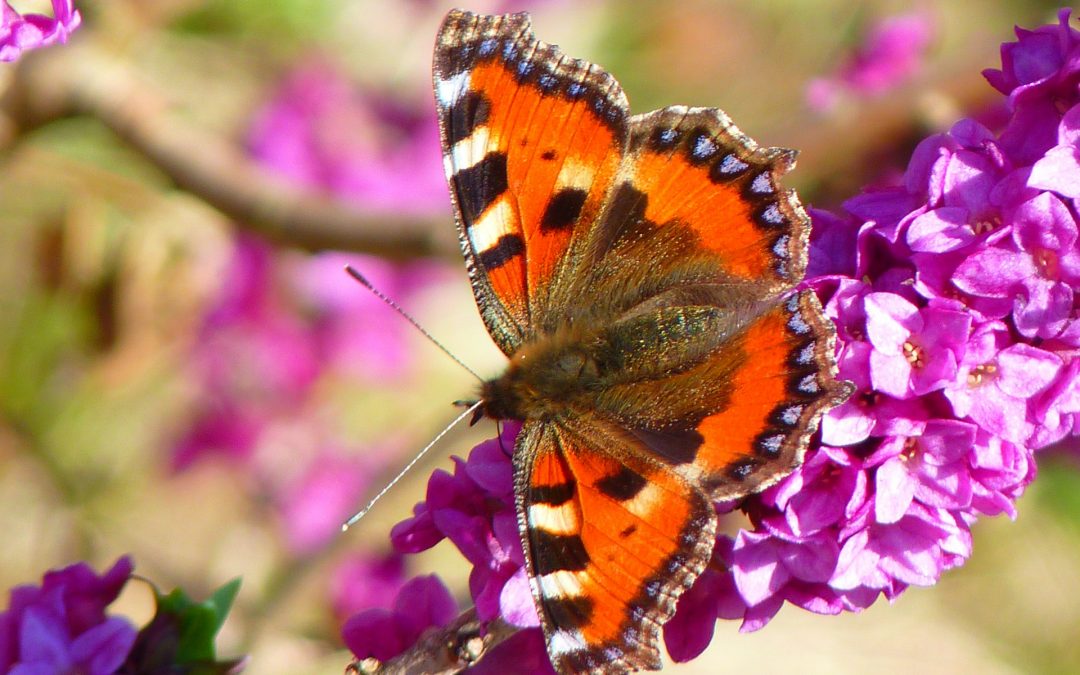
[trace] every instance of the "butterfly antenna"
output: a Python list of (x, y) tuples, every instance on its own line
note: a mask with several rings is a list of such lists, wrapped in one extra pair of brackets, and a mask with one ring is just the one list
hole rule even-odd
[(415, 327), (424, 336), (447, 355), (455, 362), (472, 375), (479, 381), (483, 382), (483, 378), (474, 371), (439, 342), (410, 315), (406, 312), (393, 300), (379, 290), (357, 270), (350, 265), (346, 265), (345, 270), (348, 274)]
[(353, 525), (366, 515), (379, 500), (407, 473), (415, 466), (420, 459), (454, 427), (471, 414), (481, 407), (484, 401), (477, 401), (457, 417), (440, 432), (384, 487), (370, 500), (366, 506), (348, 519), (342, 526), (343, 532)]

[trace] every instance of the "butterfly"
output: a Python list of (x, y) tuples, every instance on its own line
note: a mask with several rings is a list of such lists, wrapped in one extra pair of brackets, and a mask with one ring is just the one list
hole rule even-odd
[(552, 664), (561, 673), (611, 673), (660, 668), (660, 629), (674, 614), (677, 600), (709, 564), (718, 528), (714, 502), (738, 499), (771, 485), (798, 466), (822, 413), (846, 399), (851, 388), (834, 378), (834, 330), (813, 292), (797, 289), (806, 267), (810, 221), (793, 191), (778, 187), (778, 178), (795, 164), (793, 150), (759, 147), (717, 109), (673, 106), (632, 117), (619, 82), (600, 68), (534, 38), (527, 13), (487, 17), (454, 9), (443, 21), (434, 50), (434, 82), (444, 161), (469, 278), (485, 327), (509, 360), (505, 372), (480, 387), (480, 409), (486, 417), (523, 421), (512, 455), (517, 516), (530, 584)]

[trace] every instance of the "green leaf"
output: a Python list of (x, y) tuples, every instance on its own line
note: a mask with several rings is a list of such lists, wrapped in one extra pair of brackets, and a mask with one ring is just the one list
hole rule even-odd
[(176, 619), (179, 629), (175, 659), (175, 664), (193, 664), (201, 662), (213, 662), (215, 658), (214, 640), (225, 620), (240, 587), (240, 579), (234, 579), (217, 590), (205, 601), (198, 603), (189, 598), (183, 590), (177, 589), (166, 595), (157, 595), (158, 613), (170, 615)]

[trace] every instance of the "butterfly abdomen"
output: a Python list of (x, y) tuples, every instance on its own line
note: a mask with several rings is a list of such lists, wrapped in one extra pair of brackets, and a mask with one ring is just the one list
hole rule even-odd
[[(689, 372), (705, 364), (726, 339), (730, 356), (709, 371), (733, 367), (730, 329), (721, 310), (714, 307), (694, 306), (690, 307), (669, 307), (632, 315), (603, 327), (589, 331), (567, 329), (529, 341), (512, 355), (510, 363), (503, 375), (484, 384), (481, 391), (485, 414), (492, 418), (551, 421), (562, 415), (591, 411), (605, 413), (616, 419), (628, 417), (641, 418), (651, 412), (667, 419), (644, 420), (647, 426), (663, 426), (686, 413), (672, 408), (680, 400), (679, 408), (689, 406), (696, 411), (712, 408), (709, 401), (689, 401), (685, 387), (663, 387), (657, 385), (682, 373), (696, 381)], [(718, 396), (708, 396), (715, 386), (698, 386), (703, 395), (721, 402)]]

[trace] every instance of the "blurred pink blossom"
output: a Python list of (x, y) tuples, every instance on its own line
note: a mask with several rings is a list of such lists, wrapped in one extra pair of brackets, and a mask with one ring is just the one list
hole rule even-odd
[(812, 80), (807, 87), (806, 98), (811, 109), (821, 112), (830, 110), (845, 96), (871, 97), (879, 95), (911, 78), (919, 69), (934, 32), (930, 16), (920, 12), (885, 18), (869, 29), (863, 44), (844, 60), (833, 75)]
[(250, 152), (262, 165), (299, 184), (323, 189), (342, 199), (377, 209), (400, 212), (450, 214), (433, 103), (426, 91), (416, 93), (417, 105), (352, 84), (339, 70), (323, 62), (312, 60), (292, 70), (263, 109), (257, 113), (249, 137)]
[[(247, 484), (260, 491), (277, 509), (286, 546), (293, 555), (311, 555), (327, 544), (362, 498), (382, 459), (368, 451), (365, 456), (321, 417), (335, 388), (322, 383), (342, 378), (386, 382), (408, 375), (411, 328), (344, 272), (345, 264), (355, 266), (381, 290), (407, 307), (415, 294), (444, 278), (442, 265), (426, 261), (393, 263), (371, 256), (329, 251), (311, 255), (279, 250), (251, 234), (238, 234), (217, 296), (209, 305), (192, 352), (192, 370), (198, 391), (192, 424), (174, 446), (173, 465), (181, 470), (202, 457), (225, 456), (251, 474)], [(356, 87), (326, 63), (311, 61), (291, 73), (255, 117), (249, 136), (250, 151), (260, 163), (287, 179), (373, 209), (400, 212), (449, 214), (434, 114), (428, 103), (414, 105)]]
[(358, 501), (368, 488), (372, 475), (371, 462), (334, 450), (322, 449), (309, 460), (305, 469), (291, 479), (277, 497), (287, 546), (296, 555), (309, 554), (321, 548), (341, 531), (341, 525), (360, 505)]
[(377, 556), (361, 553), (351, 555), (339, 564), (331, 575), (330, 584), (330, 593), (334, 614), (343, 621), (354, 614), (370, 609), (389, 609), (393, 607), (394, 601), (405, 582), (405, 558), (399, 554), (392, 552), (383, 556)]
[(81, 23), (81, 15), (74, 7), (72, 0), (52, 0), (53, 17), (33, 13), (21, 14), (11, 7), (7, 0), (0, 0), (0, 62), (9, 62), (17, 60), (24, 51), (59, 43), (65, 43), (69, 36)]

